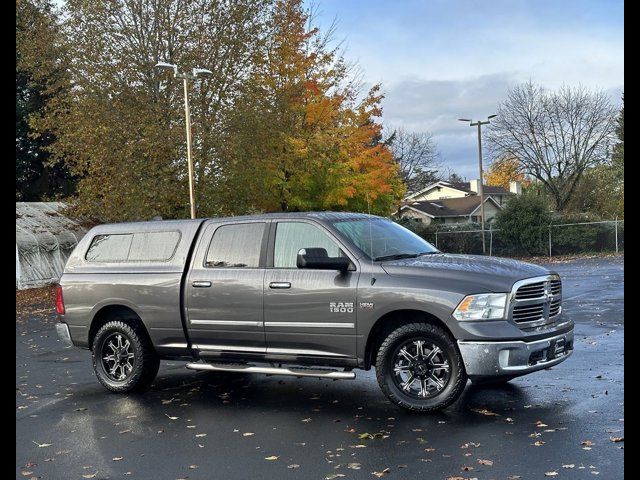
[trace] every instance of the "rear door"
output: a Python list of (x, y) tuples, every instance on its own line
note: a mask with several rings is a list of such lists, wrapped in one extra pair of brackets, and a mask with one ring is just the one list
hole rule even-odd
[(188, 327), (193, 345), (204, 356), (218, 356), (225, 353), (244, 352), (265, 353), (265, 340), (263, 320), (263, 283), (265, 271), (264, 267), (267, 238), (267, 223), (263, 221), (246, 221), (230, 223), (213, 223), (205, 227), (196, 252), (185, 290)]
[(296, 267), (297, 252), (303, 248), (325, 248), (330, 256), (350, 256), (329, 231), (315, 223), (301, 220), (291, 221), (277, 221), (269, 248), (270, 253), (264, 283), (265, 293), (264, 302), (267, 352), (271, 355), (293, 355), (298, 357), (325, 358), (329, 357), (352, 358), (356, 356), (356, 300), (358, 272), (354, 269), (357, 264), (353, 258), (354, 270), (346, 272), (328, 270), (300, 269)]

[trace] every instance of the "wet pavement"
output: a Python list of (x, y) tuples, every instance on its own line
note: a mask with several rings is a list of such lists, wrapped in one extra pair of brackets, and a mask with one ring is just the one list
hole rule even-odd
[(433, 414), (412, 414), (394, 406), (380, 392), (373, 372), (358, 372), (355, 381), (192, 372), (179, 362), (163, 362), (155, 385), (144, 394), (122, 395), (107, 393), (94, 378), (89, 351), (63, 347), (54, 334), (54, 316), (41, 313), (16, 322), (16, 478), (69, 479), (281, 479), (416, 479), (534, 479), (538, 478), (579, 479), (590, 478), (623, 479), (624, 439), (623, 371), (624, 355), (623, 258), (574, 260), (550, 265), (563, 276), (564, 313), (576, 322), (575, 352), (569, 360), (553, 368), (517, 379), (503, 387), (468, 387), (460, 400), (444, 412)]

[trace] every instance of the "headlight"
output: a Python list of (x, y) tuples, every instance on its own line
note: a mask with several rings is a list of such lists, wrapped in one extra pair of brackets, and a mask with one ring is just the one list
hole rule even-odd
[(457, 320), (462, 321), (487, 320), (504, 318), (507, 297), (507, 293), (499, 293), (495, 294), (479, 294), (466, 296), (459, 304), (454, 311), (453, 315)]

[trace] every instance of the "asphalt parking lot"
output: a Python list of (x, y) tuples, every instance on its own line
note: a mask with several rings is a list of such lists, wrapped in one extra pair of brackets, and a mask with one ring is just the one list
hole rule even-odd
[(623, 479), (624, 441), (623, 369), (624, 359), (624, 274), (623, 257), (576, 260), (551, 266), (563, 276), (564, 313), (576, 322), (575, 352), (570, 359), (556, 367), (514, 380), (504, 387), (468, 387), (460, 400), (446, 411), (435, 414), (411, 414), (392, 405), (382, 394), (372, 372), (357, 372), (356, 381), (333, 381), (321, 379), (201, 373), (186, 370), (180, 362), (164, 362), (151, 391), (135, 395), (111, 395), (94, 379), (89, 351), (62, 347), (54, 332), (55, 317), (43, 309), (16, 321), (16, 477), (44, 479), (272, 479), (378, 479), (534, 479), (538, 478), (579, 479), (590, 478)]

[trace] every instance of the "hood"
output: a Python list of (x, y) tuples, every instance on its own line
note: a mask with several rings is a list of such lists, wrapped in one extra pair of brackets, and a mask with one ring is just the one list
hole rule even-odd
[(522, 279), (545, 275), (553, 273), (544, 267), (520, 261), (497, 257), (490, 257), (478, 255), (439, 254), (425, 255), (415, 258), (383, 262), (381, 266), (390, 276), (421, 276), (436, 279), (458, 280), (462, 282), (476, 284), (482, 288), (492, 292), (509, 292), (515, 282)]

